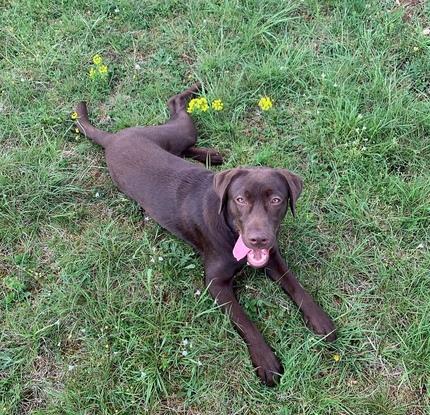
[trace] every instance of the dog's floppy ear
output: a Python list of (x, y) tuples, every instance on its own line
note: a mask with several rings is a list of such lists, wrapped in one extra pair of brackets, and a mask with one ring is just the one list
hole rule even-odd
[(213, 182), (214, 189), (220, 200), (219, 208), (218, 213), (221, 214), (227, 195), (227, 191), (230, 184), (234, 177), (240, 174), (243, 170), (236, 168), (228, 170), (215, 174)]
[(303, 186), (303, 180), (297, 175), (293, 173), (286, 169), (278, 169), (278, 172), (285, 178), (289, 192), (289, 203), (292, 214), (295, 216), (295, 208), (296, 202), (302, 190)]

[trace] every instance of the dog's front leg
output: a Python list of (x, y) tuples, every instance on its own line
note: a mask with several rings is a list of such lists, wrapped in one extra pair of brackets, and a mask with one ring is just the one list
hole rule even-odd
[(201, 162), (205, 164), (205, 163), (209, 162), (209, 164), (214, 165), (219, 165), (223, 163), (223, 157), (216, 149), (200, 147), (191, 146), (185, 150), (182, 154), (183, 156), (188, 157)]
[(237, 264), (231, 263), (226, 263), (219, 261), (207, 261), (205, 265), (206, 273), (206, 282), (209, 291), (218, 304), (228, 313), (237, 330), (246, 343), (248, 347), (251, 359), (256, 371), (262, 382), (269, 386), (273, 386), (277, 382), (282, 371), (282, 365), (272, 351), (265, 341), (262, 335), (248, 317), (238, 302), (233, 291), (233, 278), (237, 268)]
[(289, 269), (285, 261), (281, 256), (278, 249), (276, 247), (271, 253), (269, 261), (266, 267), (266, 271), (270, 278), (279, 284), (282, 288), (293, 300), (302, 312), (306, 323), (316, 334), (324, 336), (326, 340), (331, 341), (336, 339), (335, 327), (332, 321), (317, 303), (313, 299), (310, 295), (301, 285), (294, 275)]

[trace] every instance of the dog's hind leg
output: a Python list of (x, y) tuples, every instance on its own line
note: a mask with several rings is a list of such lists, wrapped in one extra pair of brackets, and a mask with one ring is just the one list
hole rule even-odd
[(173, 96), (168, 100), (167, 105), (170, 111), (171, 119), (169, 120), (174, 121), (176, 115), (183, 112), (188, 115), (186, 112), (186, 107), (188, 102), (192, 96), (197, 94), (200, 88), (200, 84), (198, 82), (186, 90), (179, 94)]
[[(192, 119), (185, 109), (189, 100), (199, 89), (199, 85), (195, 84), (183, 92), (170, 98), (167, 103), (170, 113), (170, 119), (164, 124), (153, 127), (148, 127), (155, 131), (148, 138), (170, 153), (181, 156), (184, 151), (195, 144), (197, 139), (197, 132)], [(148, 128), (143, 133), (149, 133)]]
[(81, 133), (90, 138), (95, 142), (105, 148), (113, 141), (114, 135), (108, 132), (105, 132), (94, 127), (89, 121), (87, 107), (85, 102), (79, 102), (76, 108), (77, 118), (75, 125)]
[[(189, 100), (192, 96), (197, 94), (200, 88), (200, 84), (196, 83), (191, 87), (183, 92), (174, 96), (169, 99), (167, 104), (170, 111), (171, 117), (167, 124), (174, 124), (178, 125), (175, 138), (177, 140), (182, 138), (183, 150), (181, 151), (182, 155), (204, 163), (208, 162), (213, 165), (218, 165), (223, 163), (223, 158), (217, 150), (210, 148), (203, 148), (195, 147), (197, 136), (192, 119), (186, 110), (187, 105)], [(190, 129), (186, 127), (192, 125), (194, 130), (192, 134), (190, 134)], [(178, 143), (174, 145), (176, 147), (181, 144)], [(185, 131), (186, 136), (182, 135)]]

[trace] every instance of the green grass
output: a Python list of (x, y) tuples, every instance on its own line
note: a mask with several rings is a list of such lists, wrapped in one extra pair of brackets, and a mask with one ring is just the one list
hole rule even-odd
[[(416, 7), (408, 20), (394, 1), (286, 1), (192, 0), (100, 1), (0, 1), (0, 298), (0, 414), (313, 414), (351, 414), (415, 415), (429, 412), (430, 334), (430, 99), (430, 37), (422, 34), (430, 11), (428, 6)], [(128, 126), (161, 123), (167, 118), (166, 100), (199, 79), (208, 98), (222, 98), (225, 111), (196, 117), (201, 145), (217, 147), (226, 154), (226, 168), (239, 165), (265, 165), (291, 168), (306, 180), (297, 208), (298, 217), (285, 219), (280, 240), (285, 256), (300, 280), (331, 315), (340, 331), (338, 341), (328, 346), (307, 330), (294, 304), (260, 273), (247, 269), (237, 281), (239, 298), (280, 358), (286, 370), (278, 388), (268, 389), (258, 382), (241, 339), (204, 290), (201, 262), (192, 249), (143, 217), (135, 203), (124, 198), (110, 182), (101, 149), (73, 131), (70, 113), (78, 100), (88, 99), (92, 118), (102, 128), (114, 131)], [(109, 68), (109, 80), (91, 81), (88, 76), (92, 56), (100, 52)], [(255, 104), (265, 93), (275, 101), (273, 110), (260, 114)]]

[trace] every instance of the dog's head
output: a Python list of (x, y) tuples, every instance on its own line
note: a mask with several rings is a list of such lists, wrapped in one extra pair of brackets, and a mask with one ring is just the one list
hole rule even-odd
[(217, 173), (214, 178), (214, 188), (220, 200), (219, 207), (220, 215), (224, 209), (228, 219), (238, 232), (240, 237), (236, 246), (241, 252), (247, 255), (248, 263), (255, 267), (261, 267), (267, 264), (270, 249), (275, 245), (280, 224), (289, 206), (294, 216), (296, 202), (302, 190), (303, 182), (300, 177), (285, 169), (261, 168), (237, 168)]

